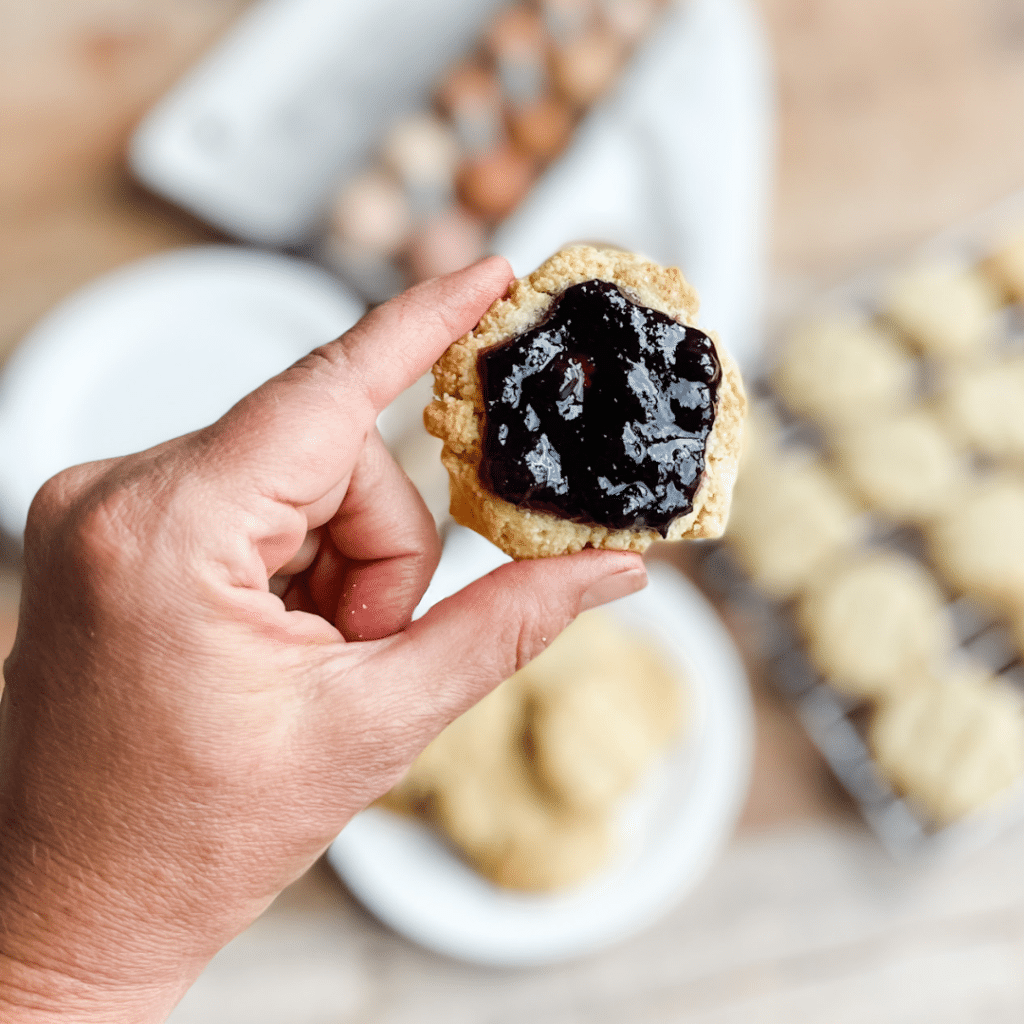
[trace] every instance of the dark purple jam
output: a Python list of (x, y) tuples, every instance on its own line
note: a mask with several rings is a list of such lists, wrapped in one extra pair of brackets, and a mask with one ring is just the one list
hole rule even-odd
[(690, 511), (705, 468), (705, 446), (714, 421), (720, 365), (708, 335), (627, 298), (616, 285), (593, 279), (564, 290), (542, 323), (524, 333), (481, 352), (477, 361), (485, 410), (481, 481), (492, 493), (522, 508), (553, 513), (568, 520), (611, 528), (655, 529), (665, 536), (672, 520)]

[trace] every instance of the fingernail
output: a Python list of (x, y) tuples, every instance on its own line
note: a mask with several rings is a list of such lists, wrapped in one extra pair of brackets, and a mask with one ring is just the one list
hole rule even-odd
[(641, 568), (624, 571), (602, 579), (591, 585), (583, 594), (580, 600), (579, 611), (582, 612), (632, 594), (644, 588), (648, 581), (646, 570)]

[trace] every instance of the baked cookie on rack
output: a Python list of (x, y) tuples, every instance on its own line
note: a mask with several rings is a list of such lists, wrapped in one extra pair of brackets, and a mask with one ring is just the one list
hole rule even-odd
[(958, 503), (953, 504), (928, 527), (927, 536), (930, 555), (953, 589), (981, 600), (994, 608), (1013, 613), (1024, 608), (1024, 482), (1008, 473), (981, 478), (973, 482)]
[(1024, 358), (1016, 357), (966, 366), (949, 376), (944, 383), (940, 407), (950, 429), (975, 451), (990, 459), (1024, 464)]
[(857, 697), (874, 698), (900, 690), (910, 680), (929, 670), (933, 664), (948, 657), (954, 646), (953, 632), (940, 591), (930, 574), (915, 560), (894, 551), (877, 550), (871, 553), (854, 555), (817, 577), (798, 603), (798, 618), (810, 656), (830, 684)]
[(787, 338), (773, 377), (778, 393), (793, 412), (828, 427), (871, 421), (875, 417), (892, 415), (909, 401), (916, 385), (916, 362), (891, 334), (851, 315), (836, 314), (830, 317), (821, 316), (802, 325)]
[(860, 510), (837, 485), (820, 461), (810, 453), (780, 452), (770, 471), (745, 472), (737, 487), (732, 516), (726, 537), (731, 549), (751, 580), (770, 597), (783, 601), (796, 596), (829, 560), (860, 543), (864, 536), (865, 526)]
[(934, 415), (921, 407), (888, 420), (876, 420), (839, 432), (832, 440), (838, 466), (854, 491), (873, 509), (894, 522), (902, 524), (918, 524), (928, 522), (959, 497), (967, 478), (967, 466)]
[(1024, 773), (1024, 723), (1019, 699), (1008, 687), (981, 673), (963, 670), (942, 678), (928, 678), (885, 699), (877, 709), (869, 727), (869, 742), (882, 772), (894, 788), (919, 807), (935, 824), (949, 824), (987, 805), (1019, 781)]
[(975, 269), (964, 269), (937, 262), (924, 262), (906, 271), (892, 280), (884, 299), (884, 315), (924, 352), (941, 360), (957, 361), (975, 356), (993, 346), (996, 330), (995, 314), (1001, 304), (999, 290), (988, 276)]
[(617, 249), (575, 245), (559, 251), (528, 277), (514, 281), (505, 297), (496, 301), (473, 330), (450, 347), (435, 365), (435, 399), (424, 412), (427, 430), (444, 441), (442, 460), (450, 475), (451, 511), (457, 521), (476, 530), (516, 559), (557, 555), (591, 547), (644, 551), (653, 540), (713, 537), (724, 531), (739, 459), (745, 397), (737, 368), (715, 337), (695, 327), (698, 298), (679, 271)]

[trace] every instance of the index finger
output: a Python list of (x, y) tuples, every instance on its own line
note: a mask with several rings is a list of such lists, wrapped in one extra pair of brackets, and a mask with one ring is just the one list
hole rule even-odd
[(447, 347), (473, 327), (494, 300), (504, 294), (513, 275), (506, 259), (493, 256), (455, 273), (422, 283), (373, 310), (341, 338), (320, 347), (237, 403), (211, 430), (210, 453), (219, 473), (253, 486), (261, 494), (297, 507), (311, 504), (345, 483), (366, 437), (381, 410), (426, 371)]

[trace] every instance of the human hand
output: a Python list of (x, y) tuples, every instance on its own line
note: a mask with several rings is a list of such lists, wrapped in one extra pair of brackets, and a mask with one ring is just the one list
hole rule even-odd
[(639, 589), (647, 580), (638, 555), (598, 551), (503, 566), (409, 624), (439, 558), (439, 537), (417, 492), (386, 451), (374, 425), (378, 411), (424, 372), (449, 343), (471, 328), (512, 277), (506, 261), (492, 258), (457, 274), (423, 284), (372, 312), (341, 339), (323, 347), (250, 395), (210, 427), (136, 455), (72, 468), (45, 484), (33, 504), (26, 533), (24, 601), (0, 710), (0, 1013), (5, 1021), (162, 1021), (215, 952), (250, 922), (321, 854), (353, 814), (390, 788), (420, 751), (444, 726), (535, 655), (583, 609)]

